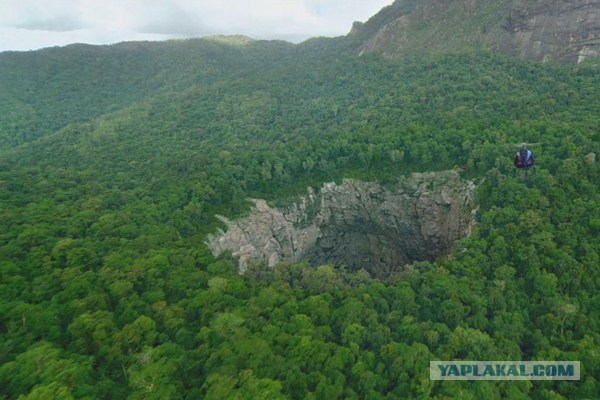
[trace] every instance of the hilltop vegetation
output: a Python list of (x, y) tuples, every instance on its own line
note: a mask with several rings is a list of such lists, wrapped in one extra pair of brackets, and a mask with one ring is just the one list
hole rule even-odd
[(107, 113), (117, 111), (144, 98), (166, 92), (180, 91), (191, 86), (231, 80), (241, 75), (255, 72), (260, 63), (267, 64), (291, 52), (292, 45), (284, 42), (256, 42), (237, 37), (225, 38), (214, 37), (210, 39), (160, 42), (138, 42), (122, 43), (112, 46), (95, 46), (76, 44), (61, 48), (49, 48), (34, 52), (5, 52), (0, 58), (0, 68), (3, 72), (0, 82), (3, 110), (0, 120), (3, 128), (0, 138), (0, 147), (12, 147), (51, 133), (71, 123), (86, 122)]
[[(146, 399), (297, 398), (532, 398), (536, 399), (593, 398), (600, 392), (600, 242), (599, 99), (600, 79), (597, 66), (562, 67), (534, 64), (479, 52), (388, 60), (373, 54), (357, 58), (344, 40), (316, 40), (296, 46), (280, 42), (200, 41), (116, 45), (107, 47), (75, 46), (30, 53), (0, 53), (1, 85), (7, 112), (0, 118), (0, 275), (0, 398), (142, 398)], [(478, 182), (478, 227), (472, 236), (459, 243), (451, 256), (433, 263), (418, 263), (390, 282), (328, 266), (281, 265), (272, 270), (258, 264), (241, 277), (231, 257), (212, 258), (202, 241), (218, 224), (215, 213), (233, 216), (247, 211), (249, 195), (282, 201), (308, 186), (348, 176), (390, 182), (408, 172), (459, 167)], [(581, 360), (581, 382), (431, 382), (427, 373), (430, 359), (516, 360)], [(512, 157), (522, 141), (534, 142), (539, 167), (530, 183), (512, 176)]]

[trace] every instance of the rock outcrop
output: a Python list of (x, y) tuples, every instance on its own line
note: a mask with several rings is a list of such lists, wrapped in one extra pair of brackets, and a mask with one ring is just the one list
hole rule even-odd
[(543, 62), (578, 63), (586, 59), (600, 57), (600, 1), (593, 0), (397, 0), (364, 23), (355, 23), (349, 37), (357, 41), (360, 54), (371, 52), (380, 52), (393, 57), (412, 51), (441, 52), (477, 47), (483, 47), (502, 54)]
[(344, 180), (342, 184), (328, 183), (317, 191), (311, 188), (299, 201), (285, 208), (270, 207), (264, 200), (254, 200), (254, 205), (247, 217), (234, 221), (220, 217), (227, 226), (227, 231), (209, 237), (207, 243), (216, 256), (227, 250), (239, 257), (240, 272), (244, 272), (249, 262), (267, 262), (271, 267), (282, 261), (298, 261), (308, 259), (315, 265), (328, 263), (338, 266), (344, 265), (351, 270), (365, 268), (375, 275), (382, 277), (414, 261), (435, 259), (449, 253), (455, 241), (469, 235), (473, 224), (474, 198), (474, 183), (463, 180), (454, 172), (417, 173), (401, 180), (391, 188), (380, 184), (353, 180)]

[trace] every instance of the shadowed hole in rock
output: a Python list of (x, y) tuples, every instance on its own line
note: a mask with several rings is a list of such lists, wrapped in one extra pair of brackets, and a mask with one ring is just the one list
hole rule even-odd
[(248, 216), (235, 221), (220, 217), (227, 226), (227, 231), (209, 236), (207, 243), (216, 256), (228, 250), (239, 258), (240, 272), (244, 272), (249, 262), (266, 262), (272, 267), (283, 261), (295, 262), (308, 259), (313, 265), (331, 264), (337, 267), (344, 266), (350, 270), (365, 269), (375, 276), (384, 277), (401, 270), (406, 265), (416, 261), (432, 261), (447, 254), (452, 250), (454, 242), (469, 235), (474, 221), (474, 183), (462, 179), (454, 170), (441, 172), (417, 173), (400, 179), (397, 184), (389, 186), (349, 179), (340, 184), (328, 183), (318, 190), (309, 188), (307, 194), (286, 208), (272, 208), (263, 200), (254, 200), (254, 206)]

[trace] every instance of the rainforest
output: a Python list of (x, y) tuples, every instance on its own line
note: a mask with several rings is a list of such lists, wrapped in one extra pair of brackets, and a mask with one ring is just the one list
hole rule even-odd
[[(600, 64), (593, 60), (567, 65), (520, 60), (478, 48), (389, 57), (376, 52), (358, 55), (351, 37), (314, 39), (298, 44), (233, 36), (160, 42), (131, 42), (107, 46), (73, 45), (30, 52), (0, 52), (0, 399), (500, 399), (594, 399), (600, 394)], [(387, 276), (373, 275), (371, 265), (314, 264), (307, 260), (250, 263), (241, 275), (236, 257), (229, 251), (215, 257), (207, 245), (207, 237), (225, 227), (218, 214), (234, 221), (250, 214), (251, 199), (263, 199), (273, 207), (294, 204), (308, 189), (348, 179), (373, 182), (389, 188), (412, 174), (449, 170), (474, 183), (476, 208), (471, 234), (456, 241), (448, 253), (435, 259), (414, 261)], [(580, 381), (431, 381), (429, 375), (430, 360), (519, 360), (581, 361)], [(511, 163), (522, 142), (536, 154), (536, 166), (526, 181)]]

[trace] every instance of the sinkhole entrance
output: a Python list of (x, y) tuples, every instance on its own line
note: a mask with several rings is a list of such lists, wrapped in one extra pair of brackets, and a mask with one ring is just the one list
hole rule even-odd
[(314, 265), (329, 264), (346, 267), (350, 270), (367, 269), (373, 276), (384, 277), (415, 261), (434, 260), (449, 253), (455, 241), (470, 235), (475, 207), (473, 182), (461, 179), (457, 172), (450, 171), (418, 173), (400, 179), (396, 185), (384, 186), (378, 183), (353, 180), (344, 180), (342, 184), (328, 183), (317, 190), (309, 188), (306, 196), (285, 208), (272, 208), (263, 200), (255, 200), (249, 216), (235, 221), (220, 217), (228, 228), (208, 237), (207, 243), (216, 256), (228, 250), (240, 259), (240, 272), (244, 272), (249, 262), (267, 262), (271, 267), (282, 261), (295, 261), (308, 260)]

